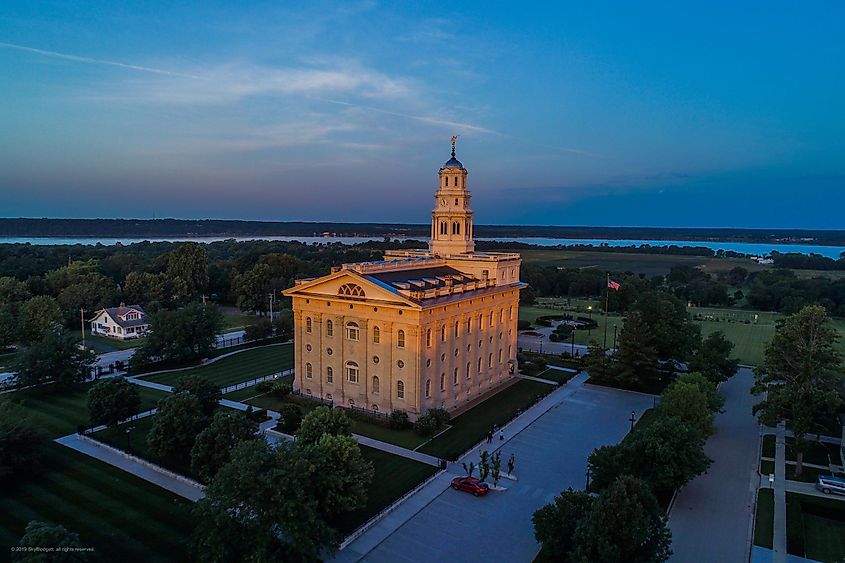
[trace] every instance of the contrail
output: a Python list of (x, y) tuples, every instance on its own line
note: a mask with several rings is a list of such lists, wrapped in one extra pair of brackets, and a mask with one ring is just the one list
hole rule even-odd
[(132, 70), (162, 75), (195, 79), (205, 79), (200, 76), (151, 67), (129, 64), (113, 61), (80, 56), (52, 51), (44, 50), (26, 46), (0, 42), (0, 47), (19, 50), (38, 54), (82, 63), (106, 65)]

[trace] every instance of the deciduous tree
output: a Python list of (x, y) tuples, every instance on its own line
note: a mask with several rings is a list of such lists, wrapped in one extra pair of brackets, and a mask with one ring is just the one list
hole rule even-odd
[(210, 425), (199, 433), (191, 450), (191, 470), (205, 483), (210, 482), (217, 473), (231, 458), (231, 451), (239, 442), (254, 438), (258, 428), (257, 424), (243, 413), (237, 412), (219, 411), (214, 416)]
[(37, 385), (52, 381), (56, 384), (51, 389), (60, 389), (67, 386), (85, 381), (91, 374), (92, 368), (96, 357), (93, 351), (80, 349), (75, 337), (58, 330), (49, 333), (39, 342), (33, 344), (22, 353), (18, 367), (17, 380), (22, 386)]
[(189, 301), (198, 299), (206, 290), (209, 282), (208, 269), (208, 256), (205, 247), (197, 243), (189, 242), (180, 245), (168, 256), (167, 275), (174, 293), (174, 297), (182, 301)]
[(203, 412), (201, 403), (195, 396), (187, 392), (182, 392), (171, 395), (159, 402), (158, 412), (154, 417), (147, 439), (150, 450), (153, 454), (162, 458), (168, 458), (183, 463), (189, 462), (191, 450), (196, 440), (197, 436), (208, 423), (208, 419)]
[(19, 321), (22, 338), (29, 343), (37, 342), (44, 338), (49, 332), (56, 330), (62, 324), (62, 311), (56, 300), (49, 296), (43, 295), (31, 298), (21, 305)]
[(689, 369), (703, 374), (715, 384), (727, 380), (735, 374), (739, 363), (738, 359), (729, 357), (735, 345), (726, 338), (722, 331), (716, 331), (707, 336), (695, 352), (689, 363)]
[(113, 428), (117, 426), (119, 422), (128, 418), (139, 411), (141, 403), (137, 385), (131, 383), (122, 377), (115, 377), (101, 380), (89, 389), (87, 403), (91, 424), (95, 426), (103, 424)]
[(16, 473), (30, 470), (39, 455), (42, 442), (42, 437), (25, 416), (20, 407), (7, 399), (0, 399), (0, 483), (9, 483), (8, 477)]
[(11, 555), (12, 561), (23, 563), (79, 563), (91, 560), (88, 552), (84, 550), (79, 535), (73, 532), (68, 531), (64, 526), (35, 521), (30, 521), (25, 528), (25, 532), (18, 544), (19, 550), (12, 550)]
[(574, 491), (570, 488), (555, 497), (552, 503), (546, 505), (534, 512), (532, 519), (535, 539), (543, 545), (544, 554), (552, 560), (567, 563), (574, 561), (573, 557), (574, 539), (576, 529), (579, 523), (590, 510), (595, 500), (586, 491)]
[(150, 329), (143, 345), (138, 349), (133, 357), (133, 364), (142, 365), (159, 360), (173, 362), (182, 362), (206, 356), (213, 350), (218, 335), (223, 329), (223, 315), (215, 305), (193, 303), (175, 311), (162, 310), (150, 315)]
[(314, 443), (318, 441), (323, 434), (343, 436), (351, 436), (351, 422), (344, 411), (338, 408), (332, 409), (326, 406), (320, 406), (309, 412), (303, 419), (296, 436), (298, 443)]
[(204, 414), (210, 416), (218, 406), (222, 397), (222, 393), (219, 387), (201, 375), (194, 374), (190, 374), (181, 377), (176, 383), (173, 388), (174, 393), (185, 391), (196, 397), (199, 401)]

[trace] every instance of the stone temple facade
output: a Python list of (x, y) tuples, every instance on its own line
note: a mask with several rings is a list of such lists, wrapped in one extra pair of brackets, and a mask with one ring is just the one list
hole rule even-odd
[(386, 414), (395, 409), (406, 410), (413, 420), (435, 406), (452, 410), (508, 382), (516, 376), (517, 328), (519, 293), (526, 285), (520, 281), (521, 255), (513, 253), (475, 252), (473, 237), (473, 215), (467, 183), (468, 172), (456, 158), (453, 139), (452, 157), (440, 168), (428, 250), (386, 251), (384, 261), (344, 264), (325, 277), (299, 281), (283, 293), (292, 298), (295, 324), (295, 389), (304, 394), (334, 401), (337, 406), (361, 408)]

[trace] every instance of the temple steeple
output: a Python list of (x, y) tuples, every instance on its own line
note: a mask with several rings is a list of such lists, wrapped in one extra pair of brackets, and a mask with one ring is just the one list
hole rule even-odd
[(474, 242), (472, 236), (472, 219), (473, 213), (470, 207), (470, 194), (466, 187), (467, 171), (456, 157), (456, 146), (457, 136), (453, 136), (451, 158), (439, 170), (439, 186), (435, 196), (435, 207), (432, 213), (431, 240), (429, 246), (431, 253), (443, 256), (474, 253)]

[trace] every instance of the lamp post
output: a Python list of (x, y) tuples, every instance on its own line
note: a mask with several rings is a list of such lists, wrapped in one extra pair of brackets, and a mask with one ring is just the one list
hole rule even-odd
[(131, 454), (131, 431), (134, 430), (134, 426), (130, 426), (126, 428), (127, 444), (127, 452), (128, 450)]
[(635, 431), (634, 430), (635, 418), (635, 410), (634, 412), (632, 409), (630, 418), (631, 426), (631, 432)]
[(575, 330), (573, 326), (573, 329), (571, 333), (571, 357), (575, 358), (575, 352), (574, 348), (575, 342), (574, 343), (575, 337)]
[(589, 493), (590, 485), (591, 469), (589, 465), (588, 464), (586, 471), (586, 484), (585, 491)]
[(618, 326), (616, 325), (614, 325), (614, 333), (613, 346), (614, 352), (616, 351), (617, 347), (617, 332)]
[(589, 336), (591, 332), (592, 318), (592, 309), (593, 309), (592, 305), (588, 305), (588, 312), (590, 321), (590, 325), (588, 327), (588, 336)]

